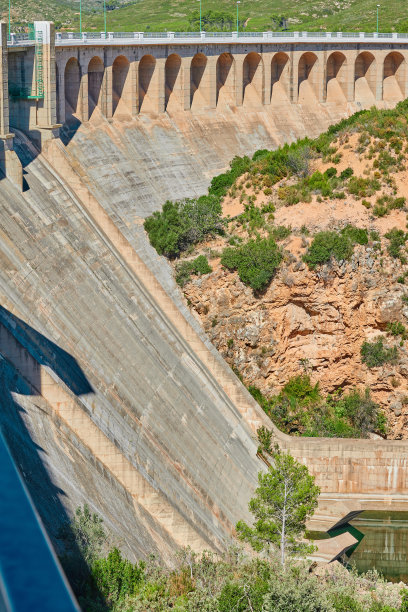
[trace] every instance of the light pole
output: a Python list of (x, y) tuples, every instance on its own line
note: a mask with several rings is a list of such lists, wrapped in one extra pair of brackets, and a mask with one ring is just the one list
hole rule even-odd
[(107, 30), (107, 26), (106, 9), (106, 0), (104, 0), (104, 25), (105, 37), (106, 39)]
[(379, 31), (379, 10), (380, 6), (381, 5), (377, 4), (377, 34)]
[(202, 31), (202, 0), (197, 0), (200, 4), (200, 34)]
[(82, 36), (82, 0), (80, 0), (80, 33)]
[(11, 30), (11, 0), (9, 0), (9, 6), (8, 23), (8, 32), (10, 38)]
[(237, 15), (236, 19), (237, 25), (237, 33), (238, 35), (239, 27), (239, 8), (240, 0), (237, 0), (236, 4), (237, 8)]

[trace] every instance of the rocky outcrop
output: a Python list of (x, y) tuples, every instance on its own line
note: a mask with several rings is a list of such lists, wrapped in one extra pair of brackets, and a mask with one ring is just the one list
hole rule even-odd
[[(401, 299), (405, 292), (404, 286), (396, 281), (401, 272), (401, 262), (387, 258), (382, 258), (370, 248), (358, 247), (350, 262), (332, 263), (314, 271), (309, 270), (298, 255), (288, 259), (263, 295), (256, 295), (238, 279), (238, 275), (219, 268), (211, 274), (194, 280), (185, 287), (185, 295), (201, 319), (209, 337), (228, 362), (242, 375), (247, 384), (255, 385), (268, 395), (277, 393), (291, 377), (307, 371), (318, 382), (323, 392), (329, 393), (339, 388), (370, 387), (374, 398), (387, 407), (392, 430), (391, 437), (407, 436), (406, 425), (408, 414), (405, 407), (408, 390), (406, 374), (408, 370), (408, 353), (405, 345), (399, 346), (400, 338), (387, 338), (388, 343), (398, 346), (399, 358), (398, 366), (386, 365), (369, 370), (362, 362), (360, 352), (363, 342), (386, 334), (387, 323), (398, 321), (407, 323), (405, 302)], [(290, 240), (287, 246), (290, 253)]]

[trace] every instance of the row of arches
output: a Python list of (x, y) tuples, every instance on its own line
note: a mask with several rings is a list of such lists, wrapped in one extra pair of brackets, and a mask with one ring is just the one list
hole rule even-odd
[[(293, 82), (295, 71), (288, 54), (281, 52), (274, 54), (270, 66), (270, 85), (265, 72), (267, 68), (261, 54), (254, 52), (248, 53), (240, 63), (228, 52), (223, 53), (216, 59), (215, 72), (209, 69), (207, 56), (199, 52), (191, 59), (189, 67), (183, 69), (182, 57), (174, 53), (167, 57), (164, 66), (164, 82), (160, 77), (157, 60), (151, 55), (144, 55), (138, 63), (137, 71), (132, 71), (132, 65), (124, 55), (117, 56), (112, 65), (111, 104), (111, 114), (131, 113), (136, 98), (138, 112), (150, 112), (157, 109), (157, 100), (164, 96), (163, 110), (181, 110), (187, 108), (204, 108), (223, 104), (257, 106), (266, 102), (286, 103), (292, 101), (305, 104), (314, 103), (318, 100), (337, 103), (353, 99), (368, 104), (373, 103), (378, 97), (376, 89), (380, 77), (381, 97), (392, 101), (405, 98), (406, 62), (401, 52), (393, 51), (387, 55), (379, 72), (375, 56), (370, 51), (361, 51), (351, 66), (344, 53), (337, 51), (330, 53), (323, 67), (317, 54), (310, 51), (301, 54), (297, 66), (297, 83)], [(87, 118), (91, 117), (97, 107), (103, 108), (105, 68), (101, 57), (92, 57), (87, 68)], [(79, 113), (82, 77), (80, 63), (73, 56), (66, 64), (64, 74), (65, 118)]]

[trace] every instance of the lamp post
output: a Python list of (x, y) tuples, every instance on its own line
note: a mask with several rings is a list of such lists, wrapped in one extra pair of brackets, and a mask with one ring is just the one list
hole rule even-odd
[(8, 32), (10, 38), (11, 30), (11, 0), (9, 0), (9, 4), (8, 19)]
[(82, 0), (80, 0), (80, 33), (82, 36)]
[(202, 31), (202, 0), (197, 0), (200, 4), (200, 34)]
[(237, 15), (236, 19), (237, 25), (237, 33), (238, 35), (239, 27), (239, 8), (240, 0), (237, 0), (236, 4), (237, 8)]
[(104, 25), (105, 37), (106, 39), (107, 30), (107, 26), (106, 9), (106, 0), (104, 0)]
[(379, 10), (380, 6), (381, 5), (377, 4), (377, 34), (379, 31)]

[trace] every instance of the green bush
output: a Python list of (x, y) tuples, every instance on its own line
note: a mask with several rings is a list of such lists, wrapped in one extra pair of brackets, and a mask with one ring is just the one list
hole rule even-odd
[(300, 375), (293, 377), (287, 382), (283, 388), (283, 393), (288, 397), (290, 401), (294, 401), (302, 405), (303, 405), (315, 402), (320, 399), (319, 385), (318, 383), (314, 384), (311, 383), (310, 376), (306, 375)]
[(372, 430), (386, 435), (386, 418), (379, 405), (372, 400), (369, 391), (361, 392), (355, 389), (347, 393), (330, 395), (325, 398), (321, 396), (318, 384), (313, 385), (307, 375), (291, 378), (279, 394), (268, 398), (255, 386), (249, 386), (248, 390), (277, 427), (286, 433), (299, 434), (303, 436), (320, 437), (357, 438), (365, 438)]
[(230, 170), (213, 178), (209, 190), (209, 195), (217, 196), (215, 198), (220, 198), (224, 196), (237, 179), (241, 175), (250, 170), (251, 166), (251, 161), (249, 157), (246, 156), (242, 157), (235, 156), (230, 165)]
[(340, 179), (345, 180), (349, 179), (353, 174), (354, 172), (352, 168), (350, 167), (348, 167), (340, 173)]
[(370, 368), (378, 367), (387, 363), (393, 364), (397, 362), (398, 358), (398, 351), (396, 347), (386, 348), (382, 337), (373, 342), (364, 342), (361, 348), (361, 357), (363, 362)]
[(363, 229), (355, 227), (351, 225), (347, 225), (346, 227), (341, 230), (341, 234), (349, 238), (352, 243), (356, 243), (362, 245), (367, 245), (369, 240), (368, 237), (368, 233), (367, 229)]
[(332, 231), (324, 231), (316, 234), (306, 254), (303, 259), (308, 265), (310, 269), (314, 269), (318, 265), (329, 262), (333, 256), (337, 261), (350, 259), (353, 251), (353, 245), (350, 239), (347, 235), (342, 234)]
[(269, 234), (274, 240), (279, 241), (286, 239), (291, 233), (292, 232), (291, 227), (283, 226), (277, 226), (272, 228), (269, 232)]
[(191, 261), (185, 261), (177, 265), (176, 270), (176, 281), (179, 285), (183, 287), (186, 283), (190, 281), (192, 274), (197, 275), (207, 274), (213, 271), (208, 262), (207, 257), (202, 254), (195, 259)]
[(113, 548), (109, 553), (107, 557), (98, 559), (93, 563), (92, 570), (92, 575), (98, 590), (108, 604), (111, 605), (115, 604), (129, 596), (134, 596), (144, 578), (144, 573), (145, 565), (142, 561), (138, 564), (134, 565), (127, 560), (122, 558), (121, 554), (117, 548)]
[(401, 335), (403, 339), (406, 339), (407, 335), (407, 329), (401, 322), (395, 321), (397, 322), (393, 322), (387, 323), (387, 330), (391, 335), (396, 336)]
[(357, 177), (352, 176), (349, 181), (348, 186), (348, 190), (350, 194), (354, 195), (358, 198), (364, 198), (372, 196), (375, 192), (379, 190), (381, 186), (379, 181), (376, 179)]
[(183, 251), (187, 250), (190, 245), (198, 243), (208, 236), (221, 232), (223, 227), (223, 221), (221, 217), (222, 210), (219, 199), (213, 196), (203, 196), (195, 200), (189, 199), (178, 202), (167, 201), (163, 207), (162, 211), (157, 211), (145, 220), (144, 226), (152, 245), (158, 253), (174, 259)]
[(282, 259), (282, 254), (273, 238), (251, 240), (244, 244), (237, 247), (226, 247), (222, 253), (221, 264), (230, 270), (237, 270), (240, 279), (244, 284), (248, 285), (255, 291), (259, 291), (265, 289), (275, 274)]
[(402, 259), (401, 251), (401, 247), (404, 246), (408, 236), (404, 231), (394, 228), (384, 235), (389, 241), (387, 248), (389, 255), (394, 258)]
[(263, 612), (332, 612), (332, 606), (327, 600), (319, 582), (315, 577), (309, 576), (307, 580), (305, 575), (297, 569), (292, 570), (281, 575), (278, 580), (271, 581), (268, 592), (264, 599)]

